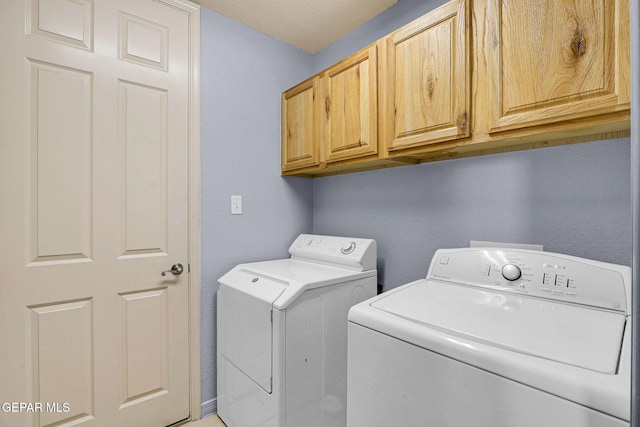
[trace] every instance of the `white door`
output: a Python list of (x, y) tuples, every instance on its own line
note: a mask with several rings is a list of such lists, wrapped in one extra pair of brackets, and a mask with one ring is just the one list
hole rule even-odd
[[(174, 0), (2, 0), (0, 7), (0, 395), (0, 426), (86, 425), (91, 426), (164, 426), (189, 417), (189, 212), (188, 207), (190, 43), (191, 7)], [(182, 263), (183, 274), (160, 273)]]

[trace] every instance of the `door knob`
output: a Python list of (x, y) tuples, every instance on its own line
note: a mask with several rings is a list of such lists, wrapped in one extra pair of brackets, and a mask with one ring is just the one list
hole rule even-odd
[(167, 273), (171, 273), (175, 275), (177, 275), (181, 274), (184, 270), (183, 265), (179, 263), (172, 265), (170, 270), (163, 271), (161, 272), (161, 276), (166, 276)]

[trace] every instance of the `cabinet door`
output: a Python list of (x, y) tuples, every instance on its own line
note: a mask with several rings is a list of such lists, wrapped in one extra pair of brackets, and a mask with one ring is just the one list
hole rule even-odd
[(286, 91), (282, 95), (282, 124), (281, 128), (282, 136), (282, 172), (286, 171), (319, 165), (318, 134), (317, 116), (318, 118), (317, 96), (319, 77), (315, 76)]
[(386, 40), (385, 75), (380, 77), (383, 82), (384, 102), (381, 124), (388, 152), (444, 141), (467, 137), (469, 133), (470, 78), (469, 61), (469, 35), (466, 12), (466, 0), (454, 0), (438, 8), (390, 35)]
[(375, 44), (333, 66), (324, 72), (321, 84), (323, 89), (324, 109), (321, 122), (322, 136), (325, 152), (325, 160), (328, 162), (378, 154), (377, 117), (377, 48)]
[(629, 0), (553, 0), (541, 1), (489, 0), (487, 14), (489, 21), (489, 64), (491, 107), (491, 131), (501, 131), (588, 117), (629, 108)]

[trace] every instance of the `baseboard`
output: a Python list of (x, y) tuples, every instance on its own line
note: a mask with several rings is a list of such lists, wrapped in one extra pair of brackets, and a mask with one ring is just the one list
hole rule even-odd
[(202, 402), (201, 407), (201, 417), (203, 418), (216, 413), (217, 411), (217, 398), (215, 398), (204, 402)]

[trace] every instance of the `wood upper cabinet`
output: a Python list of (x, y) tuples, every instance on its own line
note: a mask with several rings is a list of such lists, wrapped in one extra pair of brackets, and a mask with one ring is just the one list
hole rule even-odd
[(308, 167), (319, 166), (320, 158), (318, 146), (318, 117), (319, 113), (318, 102), (319, 76), (315, 76), (282, 93), (281, 99), (281, 120), (282, 144), (281, 151), (283, 172)]
[(336, 161), (369, 156), (376, 156), (378, 152), (378, 111), (377, 46), (373, 44), (329, 68), (322, 73), (321, 83), (321, 100), (320, 139), (324, 153), (323, 159), (328, 163)]
[(563, 0), (539, 1), (487, 0), (487, 56), (491, 103), (490, 132), (502, 131), (589, 117), (628, 109), (630, 104), (629, 0)]
[(385, 40), (386, 44), (384, 55), (384, 77), (381, 76), (381, 90), (383, 94), (383, 104), (381, 114), (381, 129), (389, 155), (393, 155), (395, 151), (469, 136), (470, 92), (469, 30), (466, 0), (454, 0), (438, 8), (388, 36)]
[(630, 124), (630, 51), (629, 0), (452, 0), (282, 94), (282, 173), (286, 175), (316, 176), (531, 148), (571, 143), (600, 138), (628, 136)]

